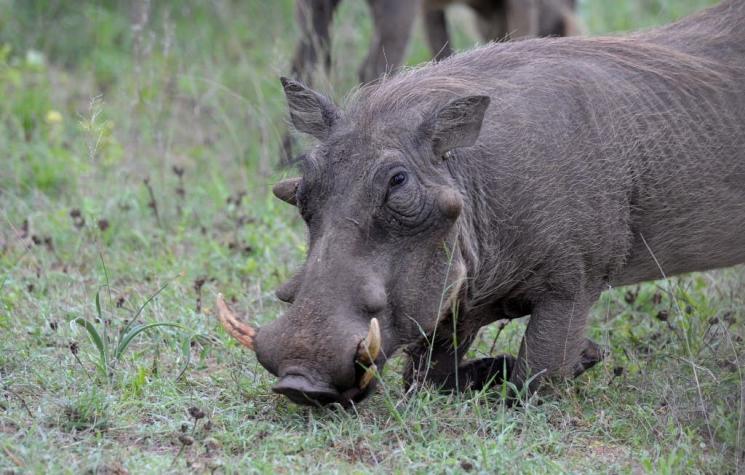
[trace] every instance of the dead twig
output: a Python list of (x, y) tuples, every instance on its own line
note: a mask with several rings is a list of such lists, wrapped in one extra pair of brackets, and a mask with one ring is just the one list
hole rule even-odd
[(503, 319), (497, 322), (498, 327), (497, 332), (494, 339), (490, 349), (489, 351), (489, 355), (493, 355), (498, 339), (501, 334), (502, 331), (509, 322), (509, 320)]
[(3, 447), (3, 450), (7, 456), (16, 466), (20, 468), (24, 468), (25, 467), (25, 463), (14, 453), (7, 447)]
[(20, 402), (22, 406), (25, 410), (30, 418), (33, 418), (33, 414), (30, 409), (25, 400), (21, 395), (7, 387), (6, 387), (2, 389), (10, 395), (14, 397)]
[(157, 222), (158, 226), (162, 228), (161, 220), (159, 214), (157, 203), (152, 187), (150, 184), (150, 180), (147, 176), (143, 181), (143, 182), (148, 192), (150, 199), (148, 206), (152, 209)]

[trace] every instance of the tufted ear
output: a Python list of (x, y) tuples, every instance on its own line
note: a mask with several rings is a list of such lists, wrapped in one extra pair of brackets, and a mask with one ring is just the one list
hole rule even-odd
[(296, 207), (297, 203), (297, 196), (296, 198), (297, 191), (302, 179), (299, 177), (282, 180), (275, 184), (272, 191), (277, 198)]
[(456, 148), (467, 147), (474, 145), (479, 135), (485, 113), (490, 101), (488, 96), (477, 95), (463, 97), (452, 100), (438, 111), (433, 119), (431, 127), (432, 134), (431, 139), (433, 152), (438, 157), (446, 158), (447, 152)]
[(285, 93), (289, 108), (291, 120), (294, 126), (298, 131), (307, 133), (320, 140), (327, 139), (330, 130), (338, 118), (339, 114), (336, 108), (329, 99), (296, 81), (285, 77), (280, 78)]

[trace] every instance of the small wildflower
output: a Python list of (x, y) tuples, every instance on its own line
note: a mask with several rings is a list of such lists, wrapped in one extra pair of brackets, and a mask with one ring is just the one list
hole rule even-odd
[(59, 111), (55, 110), (49, 110), (47, 113), (45, 118), (47, 123), (52, 125), (61, 123), (63, 119), (62, 115)]
[(26, 52), (26, 65), (39, 69), (44, 67), (45, 62), (45, 58), (43, 54), (39, 51), (31, 49)]

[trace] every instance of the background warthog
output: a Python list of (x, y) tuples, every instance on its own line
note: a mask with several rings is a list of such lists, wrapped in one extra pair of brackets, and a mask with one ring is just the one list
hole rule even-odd
[[(466, 4), (475, 12), (476, 26), (484, 41), (499, 41), (510, 38), (521, 38), (533, 36), (567, 36), (578, 33), (577, 23), (574, 16), (575, 0), (367, 0), (375, 29), (368, 53), (359, 70), (360, 82), (369, 82), (397, 68), (402, 64), (412, 25), (418, 9), (422, 11), (424, 18), (424, 25), (433, 57), (440, 59), (452, 54), (452, 47), (446, 24), (445, 9), (454, 4)], [(295, 78), (310, 84), (313, 70), (319, 61), (328, 69), (331, 63), (330, 46), (330, 28), (334, 13), (341, 0), (297, 0), (296, 5), (297, 22), (302, 34), (292, 63), (292, 73)]]
[[(321, 141), (303, 161), (303, 176), (276, 185), (275, 195), (297, 206), (310, 231), (307, 263), (276, 295), (293, 304), (283, 317), (254, 332), (226, 317), (256, 351), (260, 363), (281, 379), (275, 389), (299, 402), (327, 403), (361, 398), (368, 390), (369, 368), (382, 365), (398, 348), (409, 346), (408, 382), (425, 379), (447, 388), (479, 387), (506, 375), (517, 386), (549, 376), (572, 377), (593, 365), (603, 354), (584, 336), (587, 312), (604, 289), (670, 275), (745, 263), (745, 1), (731, 0), (668, 27), (622, 38), (568, 38), (496, 44), (400, 75), (358, 91), (343, 110), (298, 82), (282, 79), (294, 126)], [(483, 324), (531, 315), (517, 359), (510, 357), (463, 362), (462, 357)]]
[[(452, 4), (466, 4), (475, 11), (476, 25), (484, 41), (499, 41), (510, 38), (521, 38), (533, 36), (566, 36), (578, 33), (577, 23), (573, 13), (575, 6), (575, 0), (368, 0), (374, 27), (374, 32), (367, 55), (359, 69), (360, 82), (367, 83), (398, 68), (403, 62), (413, 22), (418, 10), (422, 10), (425, 29), (433, 58), (441, 59), (452, 54), (452, 47), (446, 24), (445, 9)], [(298, 0), (296, 4), (297, 21), (301, 34), (292, 63), (292, 77), (308, 84), (312, 83), (312, 76), (319, 60), (327, 71), (331, 66), (330, 29), (333, 15), (341, 0)], [(283, 161), (288, 162), (293, 158), (290, 137), (286, 135), (284, 139)]]
[(488, 41), (500, 41), (506, 39), (513, 39), (542, 36), (570, 36), (580, 33), (574, 13), (576, 0), (424, 0), (422, 6), (426, 33), (433, 56), (439, 60), (452, 54), (452, 47), (446, 24), (445, 9), (452, 4), (460, 3), (468, 5), (475, 13), (476, 26), (483, 40)]

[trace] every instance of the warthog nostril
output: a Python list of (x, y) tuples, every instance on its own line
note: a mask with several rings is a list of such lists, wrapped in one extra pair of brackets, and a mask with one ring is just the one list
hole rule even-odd
[(337, 390), (325, 384), (313, 382), (304, 376), (297, 374), (287, 374), (281, 378), (279, 382), (272, 387), (273, 391), (286, 396), (295, 403), (309, 405), (324, 405), (340, 401), (341, 396)]

